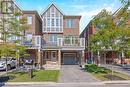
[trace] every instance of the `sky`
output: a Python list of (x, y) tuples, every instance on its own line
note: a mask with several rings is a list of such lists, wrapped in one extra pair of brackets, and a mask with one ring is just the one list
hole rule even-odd
[(103, 9), (107, 9), (107, 10), (112, 12), (112, 13), (117, 10), (117, 9), (121, 7), (121, 2), (120, 4), (119, 0), (16, 0), (16, 3), (20, 6), (22, 10), (37, 10), (39, 13), (40, 15), (43, 11), (43, 10), (47, 8), (49, 4), (53, 2), (54, 3), (56, 4), (58, 8), (60, 8), (61, 11), (66, 15), (80, 15), (82, 16), (80, 22), (80, 31), (81, 33), (93, 17), (97, 14)]

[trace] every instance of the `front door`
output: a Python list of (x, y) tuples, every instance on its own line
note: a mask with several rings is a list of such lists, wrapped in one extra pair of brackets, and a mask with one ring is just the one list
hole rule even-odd
[(51, 54), (51, 60), (52, 62), (56, 62), (57, 60), (57, 54), (56, 56), (57, 52), (56, 51), (52, 51)]

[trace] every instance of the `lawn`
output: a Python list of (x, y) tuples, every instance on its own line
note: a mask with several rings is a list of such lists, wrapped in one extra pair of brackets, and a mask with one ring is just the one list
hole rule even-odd
[[(112, 78), (108, 75), (111, 75), (111, 73), (106, 73), (108, 74), (102, 73), (90, 73), (98, 79), (102, 81), (106, 81), (115, 80), (130, 80), (130, 76), (128, 76), (128, 75), (117, 72), (115, 72), (114, 71), (113, 76), (117, 76), (119, 78), (115, 79)], [(105, 76), (109, 76), (110, 77), (105, 77)]]
[(35, 71), (34, 70), (32, 79), (29, 78), (28, 73), (22, 72), (12, 72), (7, 75), (11, 78), (9, 81), (10, 82), (57, 82), (58, 80), (59, 74), (59, 70), (38, 70), (40, 71)]
[(113, 75), (112, 72), (110, 69), (103, 68), (105, 67), (100, 67), (96, 65), (92, 64), (88, 64), (86, 65), (85, 66), (85, 70), (90, 73), (98, 79), (102, 81), (116, 80), (130, 80), (130, 76), (128, 75), (117, 72), (113, 72)]

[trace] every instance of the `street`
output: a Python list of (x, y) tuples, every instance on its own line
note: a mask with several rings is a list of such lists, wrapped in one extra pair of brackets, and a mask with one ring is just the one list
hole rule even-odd
[(38, 84), (40, 85), (36, 84), (35, 85), (33, 84), (27, 84), (29, 85), (22, 84), (24, 85), (16, 84), (4, 85), (2, 86), (1, 84), (1, 87), (26, 87), (24, 86), (33, 87), (130, 87), (130, 84), (109, 84), (95, 83), (55, 83), (51, 84)]

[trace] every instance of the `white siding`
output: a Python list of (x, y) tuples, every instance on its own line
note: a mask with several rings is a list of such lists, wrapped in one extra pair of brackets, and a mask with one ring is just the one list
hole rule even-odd
[(51, 32), (54, 33), (52, 32), (56, 33), (55, 32), (59, 33), (63, 32), (63, 15), (62, 15), (60, 11), (59, 13), (59, 11), (54, 5), (50, 5), (52, 6), (48, 9), (46, 10), (48, 11), (44, 11), (46, 12), (42, 15), (43, 21), (43, 32)]

